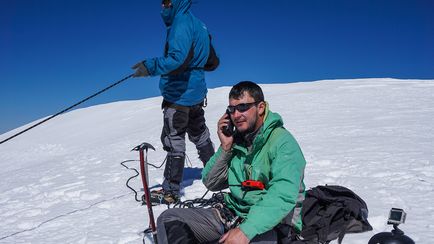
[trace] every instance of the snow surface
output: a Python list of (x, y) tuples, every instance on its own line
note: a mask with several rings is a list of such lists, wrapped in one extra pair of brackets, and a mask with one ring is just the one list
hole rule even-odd
[[(126, 101), (100, 105), (73, 111), (58, 117), (0, 146), (0, 243), (142, 243), (142, 232), (149, 225), (146, 207), (135, 201), (133, 192), (125, 186), (126, 180), (135, 173), (119, 164), (125, 160), (138, 160), (138, 153), (129, 151), (135, 146), (143, 142), (152, 143), (157, 150), (148, 153), (148, 162), (159, 165), (165, 157), (160, 140), (162, 113), (160, 109), (161, 97), (135, 101)], [(391, 207), (403, 208), (407, 213), (406, 223), (400, 226), (416, 243), (431, 243), (434, 237), (434, 80), (359, 79), (355, 80), (331, 80), (306, 83), (274, 84), (261, 85), (272, 110), (281, 114), (287, 127), (299, 141), (307, 161), (305, 181), (308, 188), (321, 184), (336, 184), (345, 186), (353, 190), (367, 202), (369, 210), (369, 220), (375, 231), (359, 234), (347, 234), (343, 243), (367, 243), (371, 236), (379, 232), (391, 230), (391, 226), (385, 225)], [(206, 191), (200, 180), (201, 165), (193, 146), (189, 141), (186, 152), (193, 166), (185, 169), (183, 200), (200, 197)], [(206, 118), (214, 143), (218, 144), (215, 125), (225, 109), (229, 87), (223, 87), (209, 90)], [(157, 169), (150, 167), (150, 186), (156, 186), (162, 183), (163, 168)], [(132, 186), (139, 191), (141, 184), (139, 176), (131, 181)], [(0, 135), (2, 140), (28, 126)], [(154, 207), (154, 212), (157, 217), (166, 207)], [(138, 161), (129, 161), (126, 166), (138, 168)]]

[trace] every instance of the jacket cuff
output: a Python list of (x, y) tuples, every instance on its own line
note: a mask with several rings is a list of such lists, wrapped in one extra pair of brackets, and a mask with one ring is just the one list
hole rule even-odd
[(154, 60), (152, 59), (147, 59), (142, 62), (146, 68), (148, 72), (148, 73), (150, 76), (154, 76)]
[(219, 156), (219, 159), (226, 161), (230, 160), (233, 154), (232, 150), (226, 151), (221, 147), (220, 146), (221, 150), (220, 150), (221, 152)]

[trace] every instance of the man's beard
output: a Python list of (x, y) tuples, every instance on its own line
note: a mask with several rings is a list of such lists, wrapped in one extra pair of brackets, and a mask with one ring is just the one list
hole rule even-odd
[(239, 135), (244, 137), (245, 136), (254, 132), (255, 132), (255, 128), (258, 118), (259, 117), (255, 117), (255, 119), (251, 121), (248, 121), (248, 128), (245, 130), (241, 132), (242, 131), (238, 131)]

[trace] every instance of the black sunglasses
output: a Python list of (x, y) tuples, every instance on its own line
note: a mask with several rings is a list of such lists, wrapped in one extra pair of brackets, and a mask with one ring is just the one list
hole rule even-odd
[(259, 102), (243, 103), (233, 106), (229, 105), (227, 108), (227, 112), (231, 114), (235, 113), (235, 110), (238, 110), (240, 113), (245, 112), (251, 108), (252, 107), (260, 103), (260, 100)]

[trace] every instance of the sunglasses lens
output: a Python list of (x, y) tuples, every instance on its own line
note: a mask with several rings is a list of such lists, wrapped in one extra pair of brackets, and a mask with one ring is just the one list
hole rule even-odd
[(232, 114), (233, 112), (234, 114), (235, 110), (237, 110), (241, 113), (245, 112), (251, 108), (252, 106), (256, 104), (256, 102), (252, 102), (254, 103), (243, 103), (233, 106), (229, 106), (227, 107), (227, 111)]
[(236, 106), (236, 109), (241, 112), (245, 112), (246, 111), (250, 109), (248, 108), (250, 108), (252, 104), (242, 103), (244, 104), (240, 104)]

